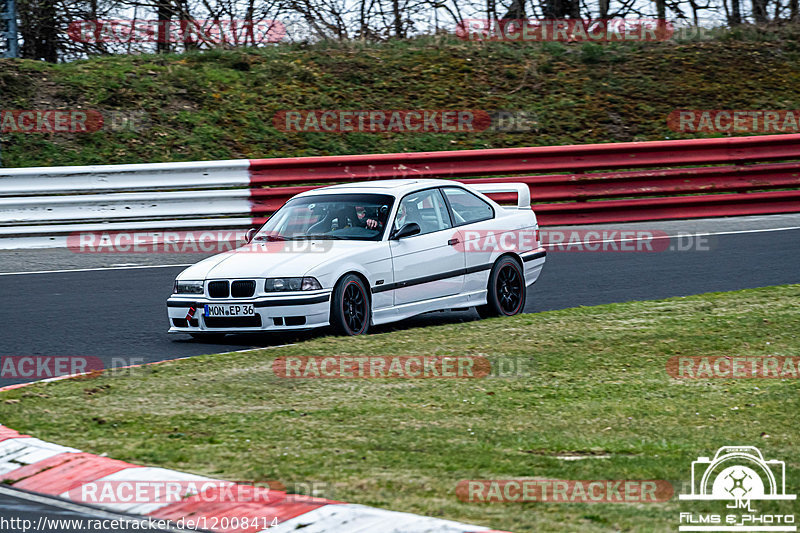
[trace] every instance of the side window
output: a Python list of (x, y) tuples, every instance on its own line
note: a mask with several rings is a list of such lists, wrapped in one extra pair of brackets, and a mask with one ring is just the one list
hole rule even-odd
[(429, 189), (405, 196), (399, 205), (395, 220), (394, 229), (399, 229), (404, 225), (413, 222), (419, 224), (421, 230), (420, 234), (424, 234), (447, 229), (452, 226), (443, 197), (438, 189)]
[(477, 196), (466, 190), (454, 187), (446, 187), (441, 190), (443, 190), (452, 209), (456, 225), (468, 224), (493, 218), (494, 212), (493, 207)]

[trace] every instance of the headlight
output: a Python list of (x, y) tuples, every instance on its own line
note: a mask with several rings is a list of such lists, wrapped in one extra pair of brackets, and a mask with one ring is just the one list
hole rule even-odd
[(173, 293), (178, 294), (204, 294), (204, 281), (180, 281), (176, 280), (174, 286)]
[(290, 278), (267, 278), (265, 281), (265, 292), (299, 291), (303, 291), (318, 290), (322, 288), (318, 280), (312, 277), (294, 277)]

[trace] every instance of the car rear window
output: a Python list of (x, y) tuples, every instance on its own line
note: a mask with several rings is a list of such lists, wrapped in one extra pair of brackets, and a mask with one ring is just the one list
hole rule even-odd
[(491, 205), (472, 193), (463, 189), (455, 187), (446, 187), (442, 189), (448, 201), (455, 219), (456, 225), (461, 225), (468, 224), (490, 219), (494, 218), (494, 210)]

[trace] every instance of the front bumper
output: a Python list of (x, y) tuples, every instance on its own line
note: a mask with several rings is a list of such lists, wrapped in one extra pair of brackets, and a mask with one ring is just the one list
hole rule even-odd
[[(275, 295), (251, 298), (236, 298), (214, 299), (189, 295), (174, 295), (167, 300), (167, 308), (170, 327), (168, 333), (227, 333), (265, 331), (282, 331), (310, 329), (329, 325), (329, 316), (331, 291), (312, 291), (301, 295)], [(203, 314), (205, 304), (252, 304), (255, 309), (255, 317), (243, 317), (205, 318)], [(187, 320), (187, 315), (193, 306), (196, 310), (192, 319)]]

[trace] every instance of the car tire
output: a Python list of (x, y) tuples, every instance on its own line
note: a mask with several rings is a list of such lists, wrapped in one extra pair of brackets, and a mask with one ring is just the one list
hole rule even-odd
[(481, 318), (503, 316), (511, 316), (521, 313), (525, 305), (526, 291), (523, 268), (519, 262), (510, 256), (504, 256), (497, 261), (490, 272), (487, 290), (487, 304), (475, 307)]
[(369, 327), (371, 319), (371, 307), (367, 288), (362, 279), (355, 275), (349, 274), (341, 279), (337, 284), (333, 292), (330, 316), (330, 322), (333, 329), (337, 334), (352, 336), (366, 333)]

